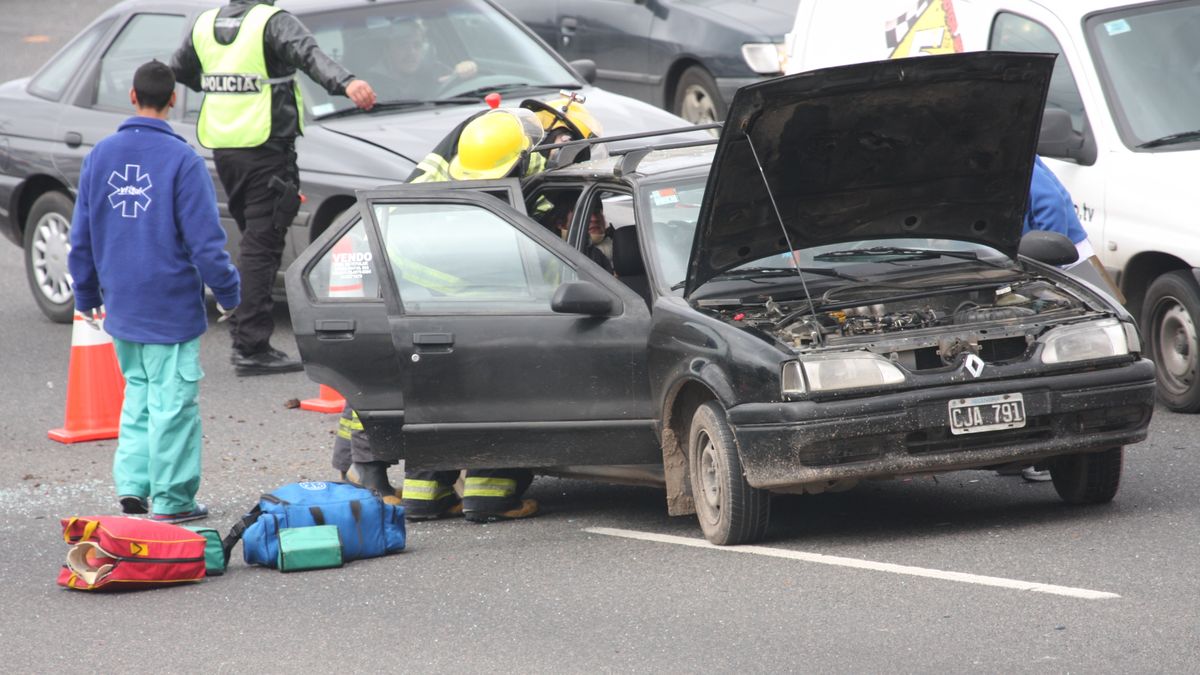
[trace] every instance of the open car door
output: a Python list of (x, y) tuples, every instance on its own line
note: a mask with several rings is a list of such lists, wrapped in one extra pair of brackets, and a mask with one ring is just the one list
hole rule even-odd
[(642, 299), (556, 235), (492, 195), (495, 190), (452, 190), (453, 184), (415, 184), (359, 193), (358, 212), (323, 234), (288, 271), (288, 295), (296, 337), (309, 377), (338, 390), (358, 413), (380, 458), (404, 459), (409, 468), (487, 468), (659, 463), (660, 458), (645, 362), (650, 315)]

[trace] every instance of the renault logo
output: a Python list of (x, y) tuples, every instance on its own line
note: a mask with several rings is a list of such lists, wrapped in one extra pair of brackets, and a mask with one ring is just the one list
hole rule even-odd
[(979, 357), (973, 353), (968, 353), (964, 361), (965, 368), (973, 377), (978, 378), (981, 374), (985, 365), (984, 361)]

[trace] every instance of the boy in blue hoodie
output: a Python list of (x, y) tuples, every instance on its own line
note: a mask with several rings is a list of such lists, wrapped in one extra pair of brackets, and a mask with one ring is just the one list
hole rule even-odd
[(213, 183), (202, 158), (165, 121), (175, 101), (175, 78), (169, 66), (153, 60), (137, 69), (130, 96), (137, 113), (91, 150), (83, 162), (71, 231), (70, 271), (73, 276), (76, 308), (93, 324), (102, 304), (106, 308), (105, 328), (112, 337), (126, 383), (113, 475), (123, 512), (135, 515), (153, 509), (152, 519), (173, 523), (205, 518), (208, 509), (194, 500), (201, 479), (201, 424), (198, 407), (198, 382), (203, 376), (199, 361), (199, 338), (207, 328), (204, 285), (210, 286), (225, 315), (240, 303), (240, 277), (224, 248), (226, 238), (219, 220)]

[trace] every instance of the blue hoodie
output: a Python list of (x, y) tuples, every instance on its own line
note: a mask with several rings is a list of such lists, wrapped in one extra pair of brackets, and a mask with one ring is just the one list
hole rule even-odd
[(1052, 231), (1062, 234), (1076, 244), (1087, 240), (1087, 234), (1079, 220), (1071, 198), (1067, 190), (1048, 167), (1043, 162), (1040, 157), (1035, 156), (1035, 163), (1032, 175), (1028, 209), (1025, 215), (1023, 233), (1033, 230)]
[(106, 312), (105, 327), (111, 336), (136, 343), (171, 344), (186, 342), (203, 334), (207, 327), (203, 285), (209, 285), (221, 306), (231, 309), (240, 303), (240, 277), (224, 247), (227, 240), (219, 219), (213, 185), (203, 159), (163, 120), (138, 116), (126, 120), (114, 134), (100, 141), (84, 158), (70, 235), (69, 268), (73, 278), (76, 310), (85, 312), (104, 304)]

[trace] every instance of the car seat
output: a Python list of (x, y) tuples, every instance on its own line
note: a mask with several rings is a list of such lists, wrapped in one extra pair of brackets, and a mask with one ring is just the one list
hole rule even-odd
[(613, 268), (619, 280), (636, 292), (645, 300), (648, 306), (652, 304), (652, 300), (648, 280), (635, 226), (627, 226), (618, 228), (613, 231), (612, 262)]

